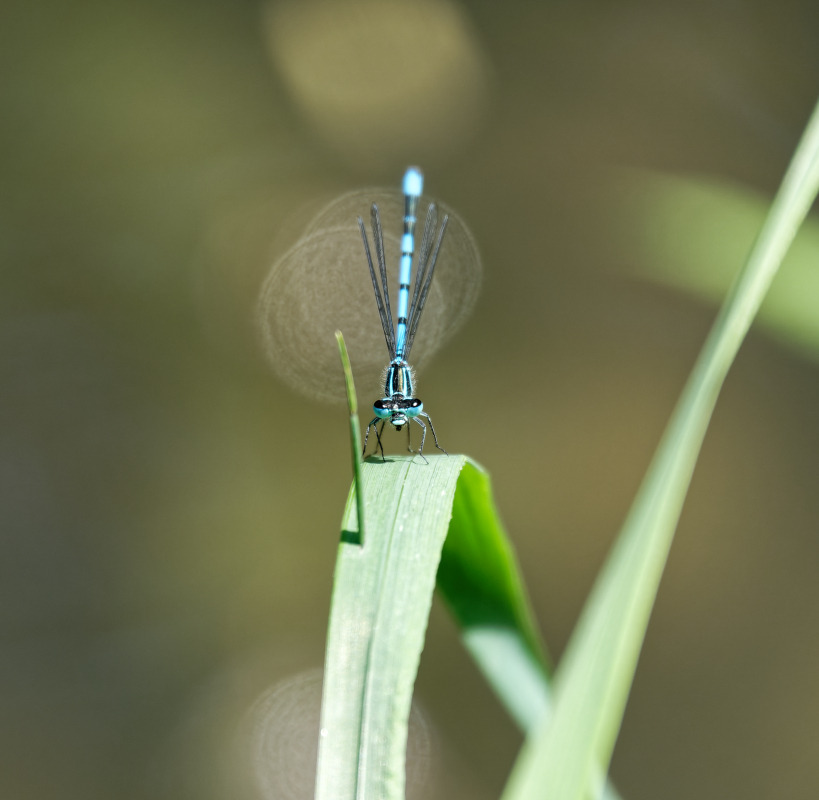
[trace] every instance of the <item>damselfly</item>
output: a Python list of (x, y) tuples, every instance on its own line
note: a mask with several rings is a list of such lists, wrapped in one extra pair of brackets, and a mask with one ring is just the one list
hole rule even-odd
[[(477, 300), (481, 282), (481, 261), (478, 247), (466, 224), (453, 209), (436, 199), (432, 217), (449, 218), (434, 280), (429, 283), (430, 269), (418, 285), (418, 298), (407, 295), (407, 324), (399, 327), (386, 312), (380, 263), (397, 265), (402, 255), (402, 231), (407, 201), (398, 186), (389, 189), (374, 187), (353, 190), (331, 200), (305, 223), (297, 221), (308, 207), (293, 211), (274, 243), (279, 252), (262, 285), (258, 306), (261, 339), (267, 359), (277, 376), (309, 402), (344, 403), (344, 382), (338, 363), (334, 331), (343, 331), (358, 383), (385, 386), (383, 344), (388, 336), (389, 359), (393, 361), (400, 329), (404, 331), (404, 362), (411, 356), (413, 366), (422, 368), (465, 322)], [(376, 241), (381, 251), (371, 250), (386, 322), (368, 306), (362, 310), (362, 299), (373, 291), (371, 277), (366, 267), (360, 230), (352, 222), (375, 203), (378, 207)], [(431, 262), (439, 228), (431, 218), (427, 244), (420, 249), (428, 254), (411, 266), (414, 273), (422, 262)], [(421, 223), (426, 215), (426, 196), (413, 201)], [(416, 324), (423, 292), (423, 325)], [(289, 242), (288, 231), (301, 231), (295, 241)], [(393, 284), (393, 295), (388, 295), (393, 311), (397, 300)], [(413, 392), (418, 391), (417, 383), (410, 376)], [(388, 390), (383, 399), (391, 400), (394, 393)], [(231, 253), (238, 245), (230, 239)], [(419, 427), (413, 422), (407, 429)]]
[(413, 452), (410, 439), (410, 424), (414, 422), (422, 429), (421, 442), (417, 452), (422, 458), (428, 422), (437, 449), (447, 453), (439, 443), (432, 421), (414, 392), (414, 377), (408, 359), (430, 288), (435, 268), (449, 219), (446, 214), (439, 228), (437, 208), (433, 202), (428, 208), (420, 247), (414, 289), (411, 281), (415, 242), (416, 213), (423, 186), (423, 176), (419, 168), (411, 167), (405, 173), (403, 183), (404, 205), (404, 220), (399, 273), (397, 316), (394, 325), (389, 291), (383, 234), (378, 206), (374, 203), (371, 208), (371, 226), (378, 271), (377, 275), (363, 219), (359, 216), (358, 221), (375, 295), (376, 303), (390, 358), (385, 377), (384, 396), (373, 404), (375, 416), (367, 427), (364, 443), (365, 455), (371, 428), (375, 430), (378, 448), (384, 458), (381, 435), (387, 421), (399, 431), (406, 425), (408, 433), (408, 449)]

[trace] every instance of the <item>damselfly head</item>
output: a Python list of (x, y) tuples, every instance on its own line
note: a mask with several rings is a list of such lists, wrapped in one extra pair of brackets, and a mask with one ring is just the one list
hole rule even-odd
[(416, 417), (423, 411), (423, 402), (417, 398), (405, 398), (399, 394), (392, 397), (386, 397), (378, 400), (374, 403), (373, 408), (376, 417), (387, 421), (399, 431), (411, 418)]

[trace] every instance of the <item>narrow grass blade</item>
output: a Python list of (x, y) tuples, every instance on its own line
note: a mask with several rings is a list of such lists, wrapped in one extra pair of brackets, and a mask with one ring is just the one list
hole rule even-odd
[(655, 595), (694, 466), (721, 385), (786, 251), (815, 198), (819, 185), (819, 106), (810, 121), (752, 251), (717, 318), (685, 388), (620, 535), (598, 579), (555, 676), (554, 711), (526, 741), (503, 796), (505, 800), (583, 800), (596, 794), (612, 753)]
[(355, 496), (357, 516), (357, 529), (350, 529), (351, 541), (363, 545), (365, 532), (363, 492), (359, 489), (362, 485), (361, 472), (362, 459), (360, 426), (358, 416), (357, 399), (350, 361), (342, 333), (336, 330), (335, 334), (345, 378), (345, 384), (349, 415), (351, 452), (354, 480), (353, 492)]

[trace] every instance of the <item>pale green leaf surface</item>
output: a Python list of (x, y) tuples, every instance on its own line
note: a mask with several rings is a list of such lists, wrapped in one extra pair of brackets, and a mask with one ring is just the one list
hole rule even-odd
[(336, 567), (326, 655), (316, 795), (319, 800), (354, 798), (390, 800), (404, 796), (404, 767), (408, 715), (442, 547), (451, 515), (452, 499), (460, 472), (467, 460), (462, 456), (430, 456), (428, 464), (405, 457), (363, 463), (362, 484), (367, 537), (364, 546), (357, 544), (357, 516), (352, 496), (348, 503)]
[(430, 456), (428, 465), (408, 457), (392, 457), (385, 463), (377, 458), (362, 464), (362, 482), (367, 535), (364, 547), (358, 544), (357, 517), (352, 493), (347, 509), (336, 568), (327, 651), (316, 798), (403, 798), (405, 747), (410, 703), (439, 566), (441, 591), (463, 629), (466, 644), (515, 718), (525, 726), (540, 718), (547, 705), (545, 656), (511, 549), (492, 506), (488, 476), (463, 456)]
[(722, 383), (788, 247), (815, 198), (819, 184), (819, 107), (816, 109), (748, 259), (719, 314), (696, 363), (621, 532), (587, 602), (554, 678), (553, 709), (527, 738), (503, 796), (505, 800), (583, 800), (596, 794), (612, 754), (654, 599), (696, 459)]
[[(408, 714), (435, 582), (461, 628), (464, 643), (513, 718), (525, 730), (543, 718), (549, 707), (547, 662), (515, 557), (495, 510), (488, 476), (474, 463), (462, 456), (431, 457), (429, 466), (408, 457), (374, 459), (362, 465), (362, 483), (367, 529), (366, 546), (360, 546), (353, 493), (348, 502), (336, 569), (327, 652), (316, 798), (402, 798)], [(604, 797), (614, 800), (618, 795), (608, 786)]]

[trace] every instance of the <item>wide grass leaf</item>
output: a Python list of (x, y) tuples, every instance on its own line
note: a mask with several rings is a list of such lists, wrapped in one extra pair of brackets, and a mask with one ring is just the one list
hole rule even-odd
[(428, 464), (408, 456), (364, 462), (361, 481), (366, 529), (364, 544), (360, 544), (354, 490), (347, 505), (335, 574), (325, 672), (316, 798), (393, 800), (403, 797), (408, 715), (437, 575), (443, 596), (461, 625), (466, 645), (515, 719), (525, 728), (541, 718), (548, 705), (546, 659), (511, 547), (495, 514), (488, 478), (480, 467), (463, 456), (430, 456)]
[(316, 795), (319, 800), (358, 798), (386, 800), (403, 797), (406, 735), (412, 692), (424, 638), (442, 545), (448, 529), (456, 483), (466, 460), (463, 456), (430, 456), (428, 465), (408, 457), (363, 463), (361, 487), (366, 525), (365, 544), (358, 544), (357, 516), (353, 492), (347, 507), (336, 567), (326, 654)]

